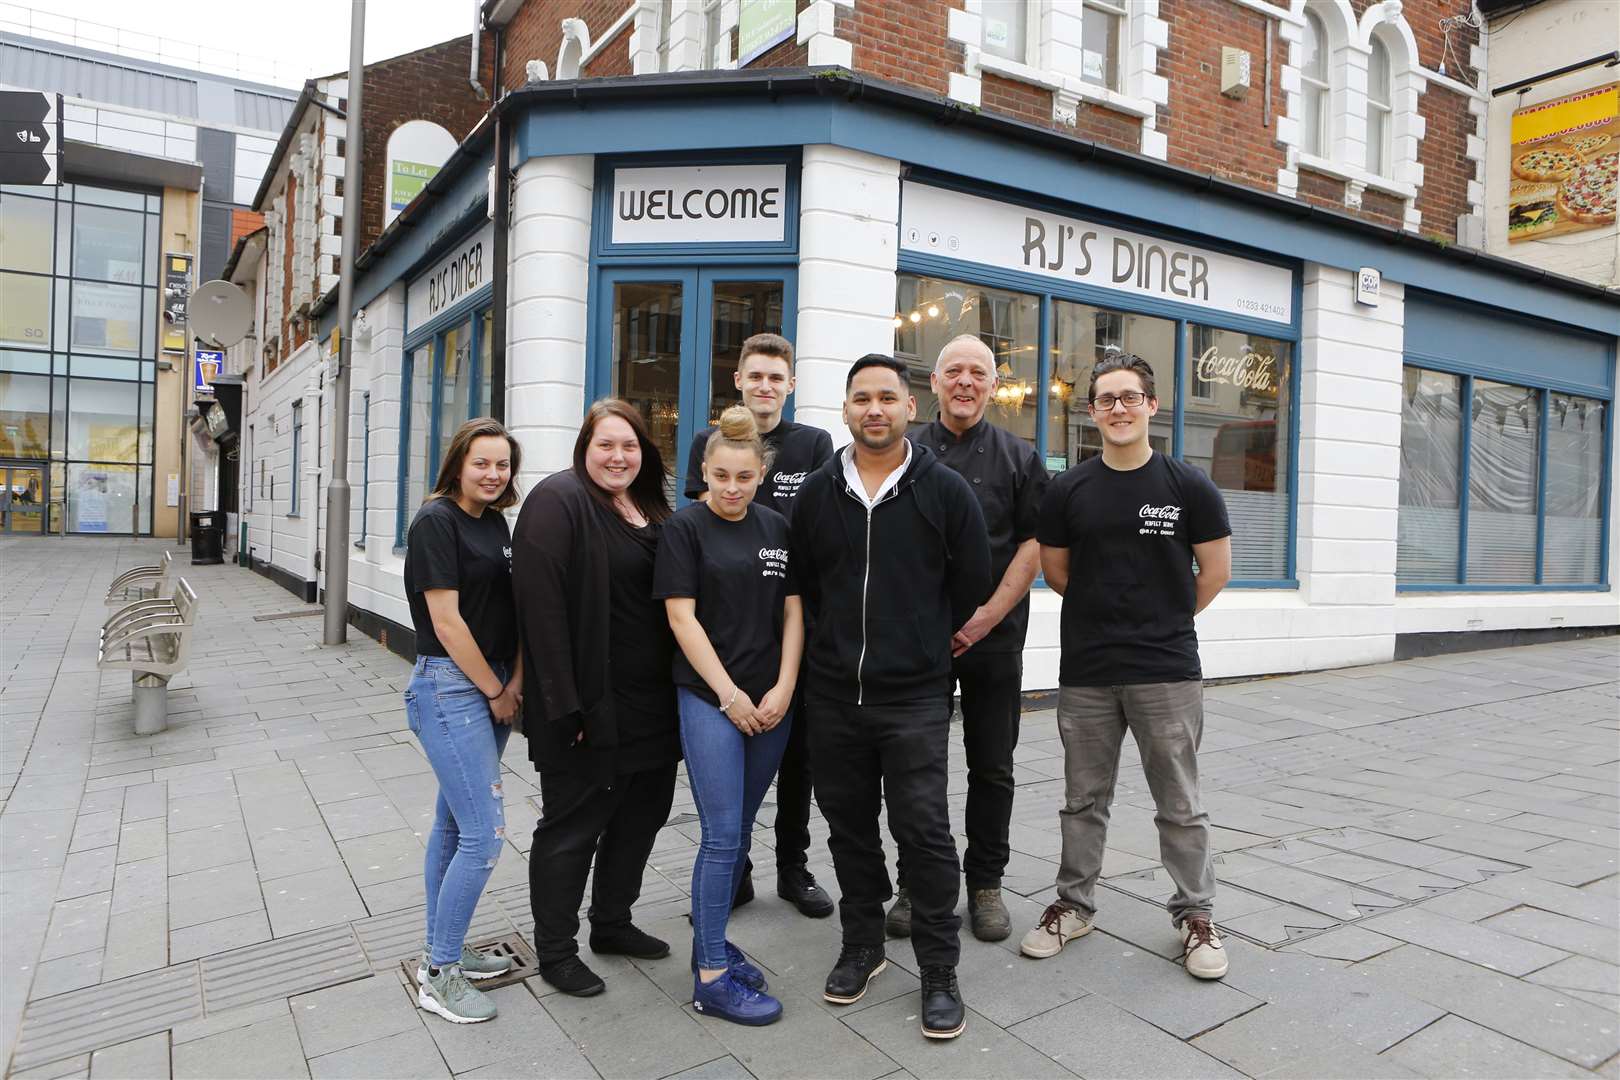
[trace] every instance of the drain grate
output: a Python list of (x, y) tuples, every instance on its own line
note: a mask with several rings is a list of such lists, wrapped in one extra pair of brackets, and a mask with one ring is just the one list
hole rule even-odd
[[(473, 948), (486, 955), (505, 956), (512, 962), (506, 974), (492, 978), (477, 980), (477, 988), (483, 992), (519, 982), (538, 973), (538, 963), (536, 955), (526, 942), (518, 934), (509, 934), (501, 937), (473, 942)], [(416, 974), (420, 958), (414, 956), (399, 963), (410, 985), (414, 987)]]

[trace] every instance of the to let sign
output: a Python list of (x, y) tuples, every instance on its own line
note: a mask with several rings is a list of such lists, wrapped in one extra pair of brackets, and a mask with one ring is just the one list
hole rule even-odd
[(60, 183), (62, 138), (60, 94), (25, 91), (0, 91), (0, 183), (19, 185), (55, 185)]
[(614, 170), (610, 242), (616, 245), (635, 244), (761, 243), (782, 242), (785, 237), (787, 167), (784, 163), (687, 167), (623, 168)]
[(1290, 326), (1293, 318), (1293, 274), (1288, 268), (949, 190), (908, 182), (903, 187), (899, 243), (904, 250), (978, 263)]

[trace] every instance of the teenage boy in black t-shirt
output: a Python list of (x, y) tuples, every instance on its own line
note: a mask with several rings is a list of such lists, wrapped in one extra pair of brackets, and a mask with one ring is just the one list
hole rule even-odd
[[(734, 383), (751, 412), (771, 460), (753, 503), (773, 509), (791, 522), (795, 499), (806, 476), (833, 456), (832, 438), (824, 429), (783, 420), (783, 409), (795, 386), (792, 345), (780, 335), (764, 333), (751, 336), (742, 343)], [(833, 900), (807, 869), (812, 780), (801, 689), (793, 710), (799, 719), (793, 726), (777, 777), (777, 811), (774, 825), (779, 896), (790, 901), (805, 915), (816, 919), (833, 913)], [(687, 499), (708, 499), (702, 468), (706, 445), (714, 428), (706, 427), (698, 431), (691, 443), (685, 481)], [(733, 906), (749, 902), (754, 896), (751, 861), (746, 864)]]
[(1043, 502), (1037, 534), (1046, 583), (1063, 597), (1058, 728), (1065, 752), (1065, 804), (1060, 814), (1062, 852), (1055, 901), (1022, 940), (1021, 952), (1036, 959), (1056, 955), (1067, 942), (1090, 932), (1122, 740), (1128, 729), (1137, 743), (1155, 806), (1162, 862), (1177, 887), (1166, 906), (1183, 939), (1183, 967), (1196, 978), (1224, 977), (1229, 963), (1212, 921), (1215, 882), (1210, 853), (1208, 816), (1200, 805), (1196, 755), (1203, 727), (1202, 680), (1194, 616), (1211, 602), (1231, 577), (1230, 527), (1220, 492), (1202, 471), (1150, 448), (1148, 423), (1158, 409), (1152, 367), (1139, 357), (1114, 352), (1095, 365), (1088, 393), (1090, 413), (1102, 436), (1103, 453), (1071, 468), (1053, 482)]

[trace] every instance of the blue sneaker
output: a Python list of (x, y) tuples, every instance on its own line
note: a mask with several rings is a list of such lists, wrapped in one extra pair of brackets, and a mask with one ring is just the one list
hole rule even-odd
[(777, 999), (744, 983), (733, 971), (728, 971), (707, 985), (698, 978), (694, 978), (693, 1008), (697, 1013), (748, 1026), (761, 1026), (770, 1024), (781, 1018), (783, 1007)]
[[(769, 988), (764, 973), (756, 966), (751, 963), (739, 948), (728, 940), (724, 943), (728, 964), (728, 970), (746, 985), (757, 991), (764, 992)], [(695, 951), (691, 961), (691, 970), (695, 976), (699, 970)]]

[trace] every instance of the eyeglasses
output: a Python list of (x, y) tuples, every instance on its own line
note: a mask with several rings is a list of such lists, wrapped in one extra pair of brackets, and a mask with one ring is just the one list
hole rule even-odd
[(1091, 405), (1100, 411), (1108, 412), (1112, 410), (1116, 402), (1123, 403), (1127, 408), (1141, 406), (1148, 396), (1144, 393), (1139, 391), (1128, 391), (1118, 395), (1106, 393), (1097, 396), (1091, 399)]

